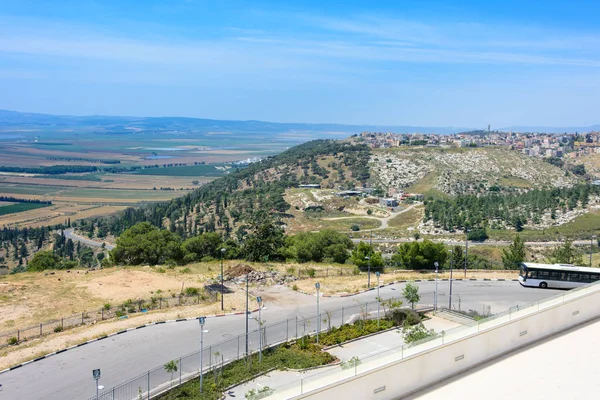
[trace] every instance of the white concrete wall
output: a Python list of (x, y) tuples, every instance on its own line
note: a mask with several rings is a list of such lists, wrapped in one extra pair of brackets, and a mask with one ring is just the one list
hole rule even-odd
[[(380, 362), (381, 367), (373, 369), (372, 365), (358, 365), (358, 376), (349, 376), (355, 371), (346, 371), (340, 375), (337, 383), (319, 388), (318, 382), (303, 382), (303, 392), (312, 391), (302, 395), (297, 391), (275, 393), (275, 398), (283, 395), (300, 399), (394, 399), (411, 393), (464, 371), (484, 362), (551, 335), (565, 330), (600, 316), (600, 286), (594, 285), (582, 292), (565, 292), (563, 299), (558, 299), (543, 303), (533, 309), (525, 309), (500, 318), (504, 321), (494, 320), (473, 328), (472, 335), (447, 343), (454, 338), (446, 337), (445, 343), (420, 354), (397, 361), (385, 365), (385, 358), (392, 359), (391, 355), (381, 357)], [(405, 351), (404, 357), (410, 352), (422, 351), (415, 347)], [(322, 383), (331, 382), (331, 375), (323, 378)]]

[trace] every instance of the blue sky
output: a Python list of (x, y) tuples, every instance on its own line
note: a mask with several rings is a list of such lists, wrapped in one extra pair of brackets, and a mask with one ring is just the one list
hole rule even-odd
[(599, 1), (402, 1), (255, 1), (148, 0), (140, 1), (78, 0), (28, 1), (0, 0), (0, 109), (78, 115), (188, 116), (221, 119), (251, 119), (286, 122), (321, 122), (439, 126), (496, 127), (515, 125), (565, 126), (599, 124), (600, 56), (600, 29), (596, 20), (600, 12)]

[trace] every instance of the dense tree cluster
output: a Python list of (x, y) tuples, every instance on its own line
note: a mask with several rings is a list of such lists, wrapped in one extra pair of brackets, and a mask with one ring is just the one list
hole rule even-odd
[(37, 174), (50, 175), (54, 175), (70, 173), (83, 173), (96, 172), (100, 169), (95, 166), (67, 165), (56, 165), (52, 166), (28, 167), (20, 167), (0, 166), (0, 172), (25, 173)]
[(42, 204), (52, 204), (52, 202), (51, 201), (47, 201), (36, 199), (30, 199), (16, 198), (12, 196), (0, 196), (0, 201), (5, 202), (25, 203)]
[(349, 250), (353, 249), (353, 243), (349, 237), (333, 230), (324, 230), (317, 233), (309, 232), (305, 232), (286, 237), (286, 244), (283, 250), (283, 254), (286, 259), (292, 259), (301, 262), (306, 262), (310, 261), (317, 262), (327, 261), (339, 263), (345, 263), (350, 256)]
[(571, 188), (541, 189), (531, 190), (525, 193), (500, 195), (493, 193), (479, 196), (473, 195), (459, 195), (453, 198), (439, 199), (428, 198), (425, 202), (425, 220), (432, 220), (438, 226), (449, 231), (460, 229), (489, 226), (493, 227), (493, 221), (500, 221), (520, 231), (526, 223), (531, 222), (535, 223), (539, 222), (543, 213), (550, 212), (553, 219), (557, 210), (568, 211), (580, 206), (584, 208), (588, 204), (590, 195), (600, 195), (600, 187), (592, 185), (578, 185)]
[(392, 262), (396, 265), (407, 269), (426, 270), (435, 270), (435, 265), (436, 261), (441, 269), (448, 257), (448, 253), (446, 247), (443, 243), (435, 243), (429, 240), (403, 243), (398, 246), (396, 252), (392, 257)]

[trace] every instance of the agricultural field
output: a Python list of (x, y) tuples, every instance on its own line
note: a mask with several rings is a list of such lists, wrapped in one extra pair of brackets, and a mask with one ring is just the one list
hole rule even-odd
[[(91, 166), (99, 168), (99, 172), (52, 175), (28, 173), (0, 172), (0, 194), (27, 199), (51, 200), (54, 204), (50, 207), (20, 205), (0, 207), (0, 226), (36, 226), (61, 222), (68, 218), (74, 220), (86, 217), (105, 215), (146, 202), (163, 201), (182, 196), (206, 183), (229, 173), (242, 166), (232, 163), (251, 158), (272, 156), (304, 140), (275, 134), (220, 132), (158, 131), (146, 132), (144, 128), (127, 128), (123, 131), (115, 131), (111, 128), (85, 126), (56, 129), (46, 126), (11, 131), (11, 127), (0, 127), (0, 166), (28, 168), (60, 165), (67, 166)], [(140, 167), (144, 169), (121, 173), (112, 173), (102, 170), (108, 168), (128, 169), (132, 167)]]
[(0, 205), (0, 216), (17, 213), (32, 210), (51, 206), (49, 204), (37, 203), (15, 203), (17, 204), (5, 205)]

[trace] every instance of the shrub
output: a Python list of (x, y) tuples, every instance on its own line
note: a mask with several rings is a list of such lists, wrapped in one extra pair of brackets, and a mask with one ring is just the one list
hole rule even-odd
[(293, 267), (289, 267), (286, 269), (286, 273), (289, 275), (294, 275), (295, 273), (295, 268)]
[(14, 345), (18, 344), (18, 340), (17, 337), (11, 337), (7, 340), (7, 344), (10, 345)]
[(191, 273), (191, 269), (187, 267), (185, 268), (184, 268), (179, 272), (186, 274), (187, 274)]
[(59, 326), (55, 327), (53, 331), (56, 333), (62, 332), (63, 331), (63, 327), (62, 326)]
[(351, 226), (351, 230), (357, 232), (355, 231), (360, 231), (360, 226), (358, 224), (354, 224)]
[(316, 274), (316, 270), (313, 268), (308, 268), (307, 270), (306, 268), (306, 273), (309, 277), (314, 278)]
[(196, 296), (198, 295), (200, 291), (198, 288), (194, 287), (188, 287), (186, 288), (185, 289), (185, 294), (188, 296)]
[(298, 291), (298, 287), (295, 283), (292, 287), (292, 290), (297, 291)]
[(156, 269), (156, 272), (160, 273), (164, 273), (167, 271), (162, 267), (160, 267)]
[(106, 309), (107, 311), (111, 309), (111, 305), (110, 303), (106, 303), (106, 305), (105, 303), (103, 307), (105, 311)]
[(398, 326), (402, 325), (407, 324), (412, 326), (421, 322), (421, 318), (419, 314), (410, 309), (394, 309), (386, 313), (386, 317), (393, 322)]

